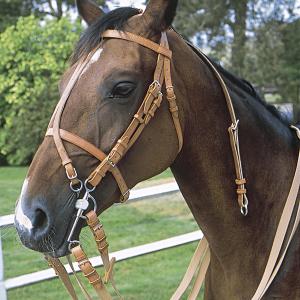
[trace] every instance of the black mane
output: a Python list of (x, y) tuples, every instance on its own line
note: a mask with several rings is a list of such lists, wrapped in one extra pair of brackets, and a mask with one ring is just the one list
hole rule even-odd
[(110, 29), (122, 30), (129, 18), (140, 13), (140, 10), (135, 8), (129, 7), (121, 7), (109, 12), (102, 17), (97, 20), (86, 29), (81, 36), (76, 46), (71, 58), (71, 63), (73, 64), (93, 50), (101, 41), (101, 36), (103, 32)]
[[(268, 103), (260, 97), (258, 93), (251, 83), (244, 79), (238, 77), (233, 74), (225, 69), (218, 63), (214, 60), (208, 57), (209, 60), (220, 73), (226, 81), (230, 83), (234, 86), (239, 88), (243, 91), (247, 93), (253, 99), (259, 102), (260, 103), (278, 119), (285, 125), (289, 125), (289, 122), (285, 116), (278, 111), (274, 105)], [(190, 42), (186, 39), (184, 37), (184, 39), (194, 52), (201, 58), (200, 54), (198, 52), (199, 50)]]
[(260, 103), (278, 119), (286, 125), (290, 125), (288, 120), (283, 114), (279, 112), (275, 106), (266, 102), (266, 101), (262, 99), (256, 90), (251, 83), (244, 79), (236, 76), (222, 67), (220, 64), (211, 59), (210, 59), (213, 64), (217, 69), (223, 76), (226, 79), (232, 83), (232, 84), (241, 89), (253, 98)]

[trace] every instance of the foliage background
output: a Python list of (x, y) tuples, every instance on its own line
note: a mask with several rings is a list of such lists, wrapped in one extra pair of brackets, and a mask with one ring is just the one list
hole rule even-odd
[[(0, 0), (0, 7), (0, 165), (25, 165), (29, 163), (41, 140), (58, 97), (57, 85), (61, 75), (66, 68), (72, 49), (83, 27), (76, 17), (74, 0)], [(174, 24), (177, 30), (195, 43), (233, 73), (252, 82), (261, 95), (269, 100), (281, 103), (293, 103), (296, 114), (300, 103), (300, 61), (299, 57), (300, 35), (300, 0), (180, 0)], [(121, 1), (109, 1), (99, 0), (98, 4), (106, 9), (113, 4), (118, 5)]]
[(47, 21), (47, 26), (40, 26), (38, 19), (32, 16), (19, 18), (16, 26), (9, 27), (0, 36), (0, 85), (0, 108), (1, 112), (0, 119), (0, 141), (1, 153), (5, 155), (10, 164), (24, 164), (28, 163), (36, 146), (40, 142), (47, 125), (47, 121), (53, 110), (58, 97), (58, 89), (57, 85), (60, 77), (66, 67), (67, 60), (72, 50), (73, 45), (79, 34), (80, 26), (78, 22), (72, 23), (66, 18), (62, 18), (58, 21), (54, 20)]

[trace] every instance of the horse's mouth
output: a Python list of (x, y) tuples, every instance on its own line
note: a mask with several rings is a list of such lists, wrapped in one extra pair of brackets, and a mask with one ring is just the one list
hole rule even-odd
[[(74, 217), (73, 216), (68, 224), (67, 228), (63, 237), (60, 244), (54, 249), (50, 251), (44, 252), (43, 253), (44, 255), (54, 257), (52, 258), (57, 258), (65, 256), (71, 253), (70, 252), (69, 246), (70, 242), (68, 242), (68, 238), (74, 222), (75, 216)], [(80, 232), (83, 226), (83, 224), (78, 223), (74, 231), (72, 238), (72, 240), (79, 240), (79, 238)]]
[(65, 256), (69, 254), (70, 252), (68, 248), (69, 243), (68, 242), (64, 240), (62, 244), (56, 249), (52, 251), (48, 252), (46, 252), (42, 253), (46, 256), (50, 256), (54, 258), (57, 258)]

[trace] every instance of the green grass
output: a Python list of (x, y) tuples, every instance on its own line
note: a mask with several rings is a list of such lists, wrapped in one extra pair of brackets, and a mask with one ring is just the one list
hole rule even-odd
[[(115, 251), (197, 230), (198, 228), (189, 210), (179, 194), (171, 196), (126, 204), (112, 207), (101, 215), (101, 219), (105, 227), (110, 245), (110, 251)], [(117, 263), (115, 269), (115, 277), (117, 285), (125, 299), (149, 299), (157, 300), (169, 299), (185, 271), (196, 245), (194, 243), (166, 250)], [(48, 268), (41, 254), (28, 250), (22, 246), (13, 228), (6, 228), (1, 231), (3, 242), (5, 279)], [(14, 211), (15, 200), (19, 194), (21, 185), (26, 173), (26, 168), (0, 168), (1, 203), (0, 210), (0, 215), (8, 214)], [(9, 291), (8, 295), (9, 300), (20, 299), (37, 300), (41, 298), (46, 299), (68, 299), (67, 295), (58, 279), (49, 281)], [(94, 243), (88, 230), (84, 229), (81, 235), (83, 246), (90, 257), (97, 255)], [(152, 184), (170, 177), (172, 173), (168, 170), (152, 180)], [(100, 268), (99, 273), (103, 272)]]

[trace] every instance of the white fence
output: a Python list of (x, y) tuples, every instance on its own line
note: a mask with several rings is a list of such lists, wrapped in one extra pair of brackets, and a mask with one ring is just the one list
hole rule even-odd
[[(159, 241), (114, 252), (110, 255), (116, 257), (117, 261), (125, 260), (131, 258), (150, 253), (196, 241), (202, 238), (203, 234), (199, 231), (189, 233), (185, 234)], [(7, 290), (18, 288), (54, 278), (56, 275), (52, 269), (48, 269), (32, 273), (22, 275), (14, 278), (4, 279), (4, 273), (3, 258), (1, 240), (1, 234), (0, 237), (0, 300), (7, 300)], [(179, 192), (178, 185), (174, 182), (133, 190), (129, 199), (131, 201), (137, 201), (153, 197), (158, 197), (174, 193)], [(14, 215), (0, 216), (0, 228), (7, 226), (14, 226)], [(98, 256), (91, 258), (91, 261), (94, 266), (102, 266), (102, 261)], [(75, 270), (79, 271), (78, 265), (74, 265)], [(67, 271), (71, 273), (70, 267), (66, 266)]]

